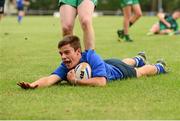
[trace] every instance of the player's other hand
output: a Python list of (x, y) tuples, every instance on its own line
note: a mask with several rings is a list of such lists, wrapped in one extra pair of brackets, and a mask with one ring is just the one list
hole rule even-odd
[(34, 86), (27, 82), (18, 82), (17, 85), (24, 89), (34, 89), (38, 87), (38, 85), (36, 85)]
[(168, 22), (166, 26), (169, 28), (171, 28), (171, 24), (169, 23)]
[(76, 84), (76, 81), (75, 70), (74, 69), (70, 70), (67, 74), (67, 77), (68, 81), (72, 84)]

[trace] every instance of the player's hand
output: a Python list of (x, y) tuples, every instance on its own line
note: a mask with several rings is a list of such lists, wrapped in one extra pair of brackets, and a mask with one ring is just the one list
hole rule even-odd
[(17, 85), (24, 89), (34, 89), (38, 87), (38, 85), (32, 86), (30, 83), (26, 82), (18, 82)]
[(171, 28), (171, 24), (169, 23), (168, 22), (166, 26), (169, 28)]
[(76, 79), (77, 81), (75, 74), (75, 70), (74, 69), (70, 70), (67, 74), (67, 77), (68, 81), (72, 84), (76, 84)]

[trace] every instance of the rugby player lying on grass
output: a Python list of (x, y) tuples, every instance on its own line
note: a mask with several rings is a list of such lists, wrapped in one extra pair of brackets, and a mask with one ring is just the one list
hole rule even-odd
[[(58, 46), (60, 57), (61, 55), (62, 62), (58, 68), (50, 75), (46, 77), (41, 78), (32, 83), (26, 82), (21, 82), (17, 83), (18, 85), (24, 89), (31, 89), (50, 86), (60, 81), (65, 80), (69, 82), (73, 85), (77, 85), (98, 86), (104, 86), (108, 83), (106, 82), (110, 82), (113, 80), (118, 80), (135, 77), (140, 78), (138, 77), (147, 76), (160, 74), (166, 72), (165, 69), (165, 64), (163, 61), (159, 61), (154, 65), (150, 65), (145, 63), (146, 59), (146, 55), (142, 52), (138, 53), (138, 55), (133, 58), (127, 58), (122, 60), (118, 59), (111, 59), (103, 60), (95, 51), (95, 50), (90, 49), (83, 52), (81, 51), (81, 47), (79, 38), (77, 36), (69, 35), (70, 36), (66, 36), (59, 42)], [(92, 77), (88, 79), (85, 79), (79, 80), (76, 78), (74, 69), (80, 62), (85, 62), (89, 64), (91, 68), (92, 72)]]
[(172, 15), (163, 13), (158, 13), (157, 15), (159, 19), (159, 22), (155, 24), (151, 27), (150, 32), (147, 33), (147, 35), (160, 34), (167, 34), (171, 35), (176, 34), (180, 34), (180, 30), (178, 30), (178, 26), (177, 19), (179, 19), (180, 17), (180, 10), (176, 10)]

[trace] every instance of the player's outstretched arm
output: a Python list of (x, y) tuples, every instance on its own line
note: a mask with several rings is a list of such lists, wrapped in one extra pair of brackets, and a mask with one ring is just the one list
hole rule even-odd
[(170, 23), (166, 21), (164, 17), (165, 17), (165, 14), (163, 13), (158, 13), (157, 15), (160, 21), (163, 23), (169, 28), (171, 27), (171, 24)]
[(104, 77), (95, 77), (87, 79), (77, 80), (76, 78), (74, 69), (72, 69), (72, 70), (68, 72), (67, 77), (67, 78), (71, 84), (76, 85), (92, 86), (105, 86), (106, 84), (106, 78)]
[(43, 77), (34, 82), (31, 83), (27, 82), (18, 82), (17, 85), (24, 89), (33, 89), (37, 88), (50, 86), (56, 83), (61, 80), (59, 76), (55, 75), (51, 75), (47, 77)]

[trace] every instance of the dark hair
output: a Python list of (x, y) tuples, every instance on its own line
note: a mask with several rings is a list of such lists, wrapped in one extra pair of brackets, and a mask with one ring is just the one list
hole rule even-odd
[(64, 37), (58, 44), (58, 48), (60, 48), (65, 45), (70, 44), (70, 46), (74, 48), (74, 50), (76, 50), (80, 48), (81, 49), (80, 39), (76, 36), (72, 35), (68, 35)]
[(173, 11), (177, 12), (180, 12), (180, 9), (176, 9)]

